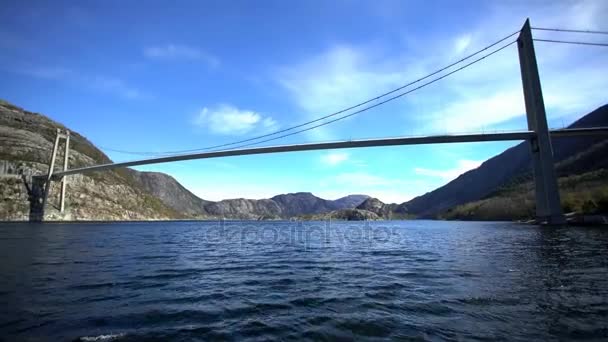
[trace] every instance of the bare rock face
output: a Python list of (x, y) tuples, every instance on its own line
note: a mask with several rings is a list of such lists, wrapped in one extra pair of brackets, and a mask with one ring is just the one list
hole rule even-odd
[[(65, 130), (64, 126), (39, 114), (29, 112), (2, 101), (0, 107), (0, 186), (3, 201), (0, 207), (0, 220), (27, 220), (33, 217), (32, 209), (33, 181), (32, 176), (47, 174), (57, 127)], [(66, 210), (60, 214), (58, 207), (59, 182), (52, 182), (46, 206), (41, 210), (42, 220), (139, 220), (180, 218), (184, 215), (165, 205), (157, 198), (138, 185), (129, 171), (125, 169), (69, 176), (66, 194)], [(69, 168), (110, 162), (109, 158), (78, 133), (72, 131), (69, 161)], [(63, 148), (57, 156), (59, 161), (63, 161)]]
[(381, 218), (386, 219), (403, 219), (408, 218), (408, 211), (405, 204), (396, 205), (398, 204), (386, 204), (379, 200), (375, 198), (368, 198), (355, 209), (357, 209), (369, 211), (374, 213)]
[(386, 206), (386, 204), (376, 198), (368, 198), (368, 199), (361, 203), (357, 208), (374, 212), (379, 212), (383, 210)]

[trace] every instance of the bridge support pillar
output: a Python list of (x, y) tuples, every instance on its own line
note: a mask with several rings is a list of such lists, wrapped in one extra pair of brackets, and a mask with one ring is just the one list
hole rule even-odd
[[(69, 154), (70, 132), (61, 133), (61, 129), (57, 129), (57, 133), (53, 148), (47, 177), (46, 182), (44, 186), (44, 191), (43, 195), (42, 206), (43, 210), (44, 210), (50, 189), (51, 183), (53, 179), (53, 175), (60, 139), (65, 139), (65, 147), (64, 156), (63, 171), (67, 171), (68, 167), (69, 158)], [(62, 184), (61, 182), (60, 203), (59, 208), (60, 212), (64, 212), (65, 206), (65, 194), (67, 185), (67, 181), (66, 176), (61, 177)]]
[(530, 142), (532, 157), (535, 188), (536, 206), (536, 222), (552, 225), (560, 225), (566, 223), (562, 211), (558, 184), (553, 161), (553, 152), (548, 127), (541, 86), (529, 19), (528, 18), (523, 26), (517, 41), (524, 95), (528, 126), (529, 130), (536, 132), (536, 136)]
[[(66, 131), (65, 136), (65, 143), (64, 158), (63, 171), (67, 171), (68, 167), (69, 157), (70, 131)], [(65, 195), (67, 184), (67, 176), (63, 176), (62, 178), (60, 198), (60, 212), (64, 212), (65, 206)]]

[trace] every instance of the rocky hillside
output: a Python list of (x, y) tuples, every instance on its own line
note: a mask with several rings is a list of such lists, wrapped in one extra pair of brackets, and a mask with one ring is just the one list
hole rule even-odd
[[(526, 141), (486, 161), (479, 167), (463, 174), (448, 184), (405, 203), (410, 213), (418, 217), (427, 218), (436, 217), (447, 210), (467, 203), (481, 200), (491, 195), (499, 189), (515, 184), (531, 180), (531, 163), (529, 147)], [(561, 162), (585, 152), (591, 147), (606, 140), (606, 137), (598, 136), (586, 136), (582, 137), (553, 139), (554, 158), (556, 162)], [(588, 114), (568, 127), (577, 128), (597, 126), (608, 126), (608, 105), (605, 105)], [(593, 170), (588, 169), (584, 170), (577, 170), (577, 173)], [(571, 167), (582, 164), (574, 162)], [(605, 154), (601, 160), (606, 160)], [(572, 169), (568, 175), (572, 174)]]
[[(608, 215), (608, 139), (592, 146), (588, 150), (566, 159), (556, 165), (556, 172), (558, 176), (562, 207), (565, 213), (592, 215)], [(524, 220), (534, 216), (535, 205), (534, 194), (534, 185), (531, 175), (526, 175), (516, 179), (508, 185), (499, 189), (483, 199), (463, 204), (450, 209), (440, 214), (442, 218), (448, 219), (471, 220), (510, 220), (517, 219)]]
[[(57, 129), (65, 130), (66, 127), (39, 114), (26, 111), (18, 107), (2, 101), (0, 105), (0, 189), (2, 201), (0, 203), (0, 220), (21, 220), (36, 219), (39, 215), (45, 220), (137, 220), (182, 218), (182, 214), (166, 205), (156, 197), (140, 187), (129, 170), (120, 170), (82, 175), (70, 176), (67, 188), (67, 209), (63, 214), (58, 211), (59, 182), (53, 182), (45, 208), (38, 211), (30, 211), (40, 199), (40, 190), (33, 185), (33, 175), (46, 174)], [(110, 162), (109, 158), (77, 132), (71, 132), (71, 142), (69, 160), (69, 168)], [(57, 159), (63, 161), (63, 148)]]
[(190, 218), (207, 218), (208, 214), (204, 207), (214, 202), (203, 200), (192, 193), (172, 177), (166, 174), (158, 172), (138, 172), (131, 169), (133, 177), (141, 187), (161, 200), (164, 204)]

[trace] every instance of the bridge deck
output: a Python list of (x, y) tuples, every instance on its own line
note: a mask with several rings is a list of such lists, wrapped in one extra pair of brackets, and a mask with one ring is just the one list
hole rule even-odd
[[(327, 142), (261, 147), (205, 152), (159, 157), (130, 161), (97, 165), (54, 172), (53, 177), (59, 177), (93, 171), (102, 171), (117, 168), (199, 159), (204, 159), (233, 156), (302, 151), (371, 147), (449, 143), (501, 141), (528, 140), (536, 134), (532, 131), (514, 131), (512, 132), (482, 133), (426, 136), (402, 137)], [(586, 135), (608, 135), (608, 127), (591, 128), (553, 130), (549, 133), (554, 137), (564, 137)]]

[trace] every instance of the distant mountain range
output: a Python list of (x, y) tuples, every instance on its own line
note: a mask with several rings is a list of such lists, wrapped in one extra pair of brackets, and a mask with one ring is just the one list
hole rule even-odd
[(369, 197), (366, 195), (350, 195), (334, 200), (326, 200), (318, 197), (308, 192), (301, 192), (277, 195), (269, 199), (228, 199), (217, 202), (202, 200), (181, 185), (171, 176), (156, 172), (138, 172), (135, 177), (144, 189), (156, 196), (168, 206), (178, 211), (193, 217), (208, 217), (242, 219), (283, 219), (305, 215), (324, 213), (344, 209), (351, 209), (356, 207)]
[[(509, 207), (510, 199), (516, 196), (514, 191), (528, 191), (525, 187), (531, 182), (529, 145), (524, 142), (488, 160), (476, 169), (467, 172), (440, 188), (401, 204), (387, 204), (366, 195), (351, 195), (335, 200), (322, 199), (308, 192), (281, 194), (268, 199), (228, 199), (216, 202), (199, 198), (170, 176), (162, 173), (122, 169), (71, 176), (68, 185), (68, 207), (65, 213), (58, 213), (56, 197), (59, 187), (55, 181), (51, 190), (51, 197), (45, 209), (45, 220), (128, 220), (214, 218), (241, 219), (285, 219), (297, 217), (303, 219), (401, 219), (412, 218), (509, 219), (509, 212), (517, 213), (516, 217), (530, 215), (533, 202), (529, 196), (520, 200), (521, 208)], [(31, 185), (31, 175), (46, 173), (56, 129), (66, 127), (40, 114), (32, 113), (6, 102), (0, 102), (0, 194), (4, 200), (0, 202), (0, 220), (26, 220), (31, 217), (30, 202), (35, 197)], [(597, 180), (608, 165), (608, 142), (605, 137), (588, 136), (554, 140), (553, 144), (558, 173), (562, 178), (582, 174), (585, 185), (597, 189), (598, 184), (606, 184)], [(70, 166), (75, 167), (111, 162), (106, 155), (78, 133), (72, 132)], [(608, 126), (608, 106), (603, 106), (575, 122), (572, 127)], [(499, 215), (488, 209), (497, 207), (512, 208)], [(601, 203), (601, 197), (593, 197), (588, 201)], [(572, 207), (582, 208), (573, 201)], [(481, 211), (487, 216), (478, 216)]]

